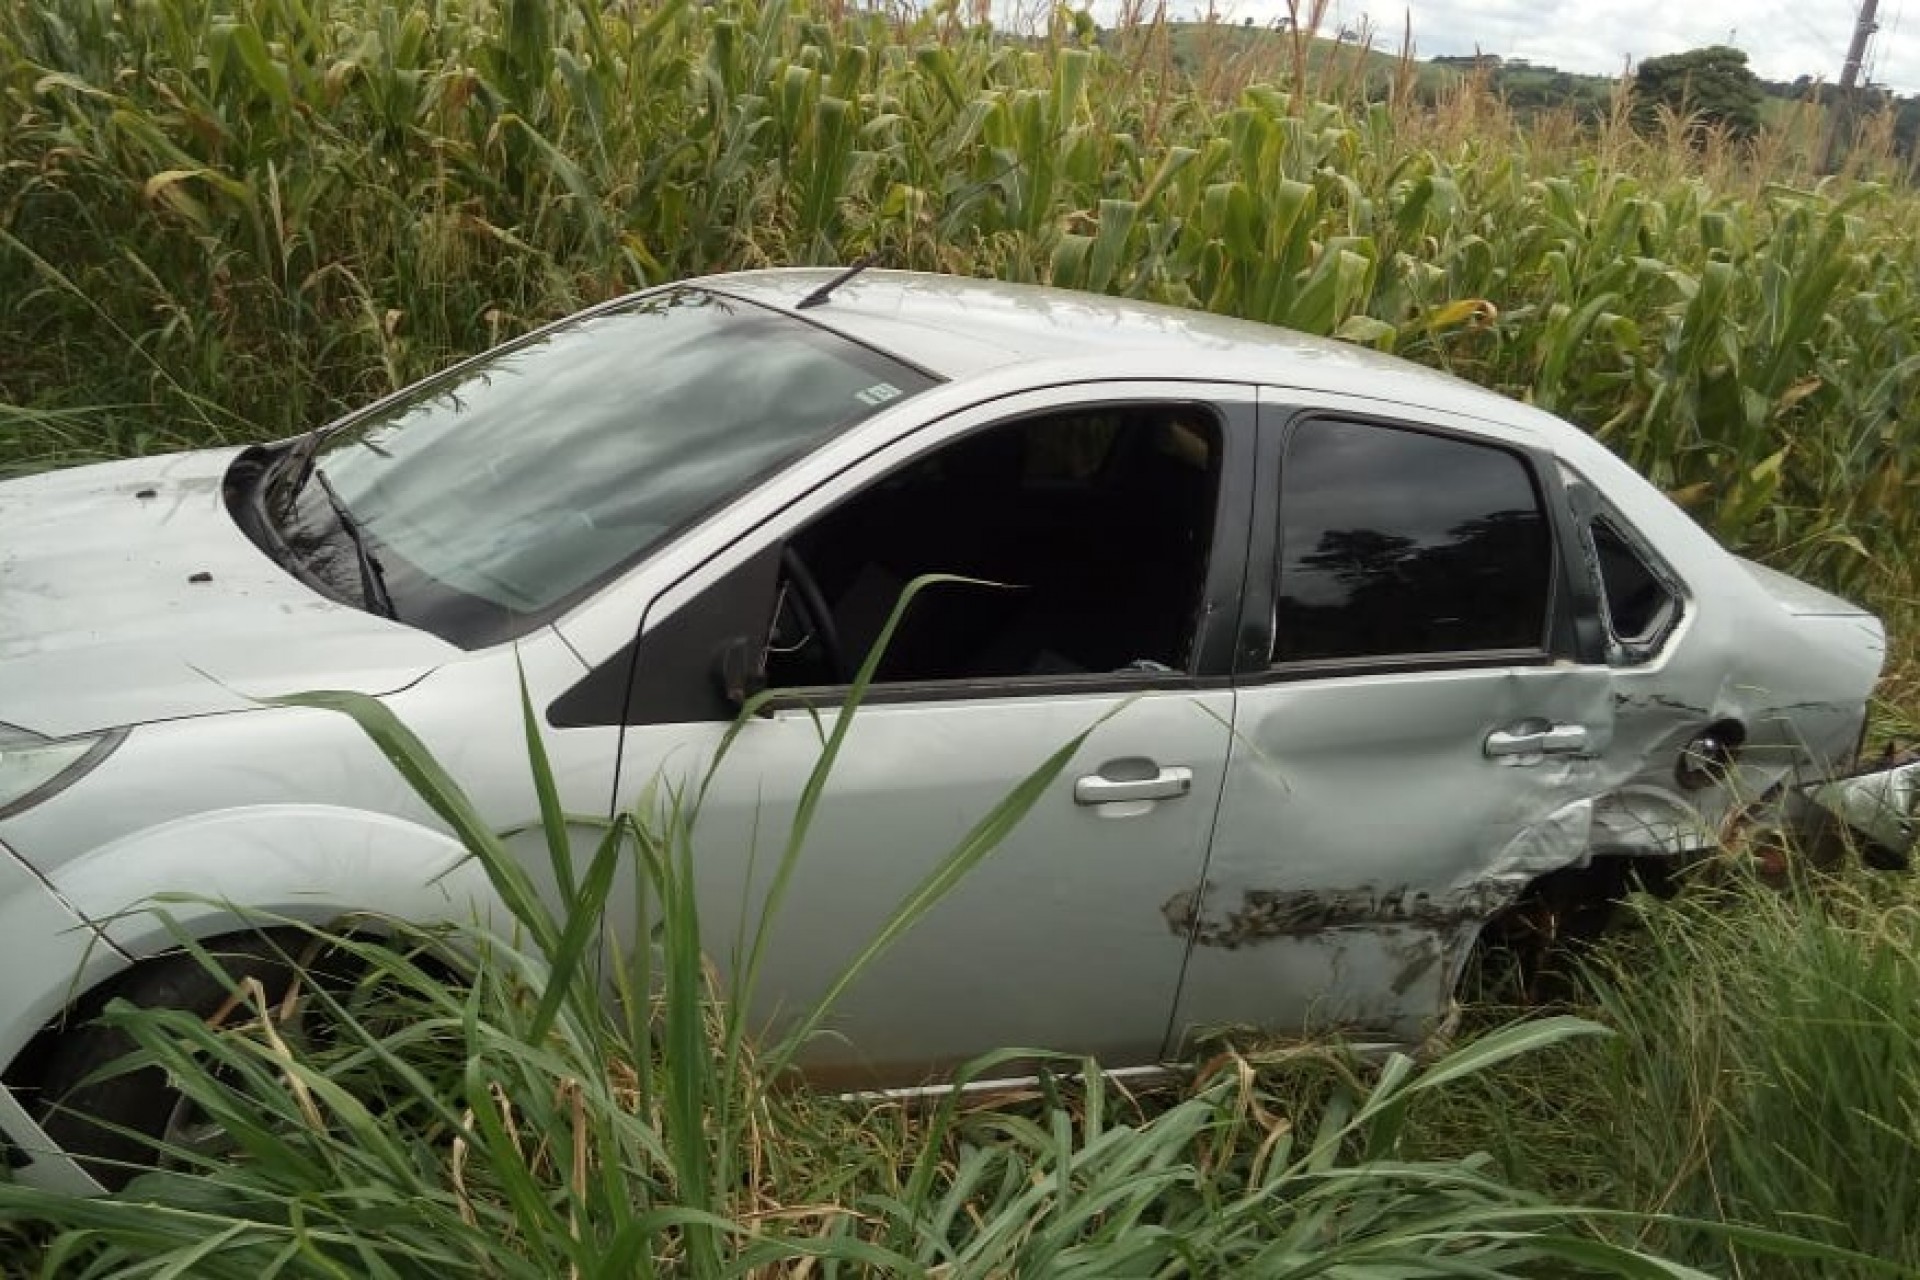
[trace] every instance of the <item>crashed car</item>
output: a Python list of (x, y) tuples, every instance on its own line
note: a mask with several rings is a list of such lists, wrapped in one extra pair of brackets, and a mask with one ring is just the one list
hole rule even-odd
[[(1885, 646), (1881, 623), (1848, 601), (1733, 555), (1589, 435), (1547, 414), (1395, 359), (1249, 322), (1041, 288), (891, 272), (729, 274), (642, 292), (551, 325), (294, 440), (89, 466), (0, 484), (0, 1121), (18, 1177), (82, 1190), (113, 1181), (123, 1138), (80, 1114), (160, 1135), (179, 1118), (156, 1071), (89, 1083), (115, 1041), (89, 1018), (107, 996), (211, 1010), (227, 998), (176, 945), (244, 935), (253, 910), (322, 923), (371, 915), (433, 925), (497, 909), (479, 867), (348, 717), (262, 699), (313, 688), (374, 694), (415, 731), (538, 875), (547, 866), (520, 716), (525, 681), (569, 812), (603, 818), (700, 771), (750, 698), (755, 708), (708, 787), (695, 840), (705, 937), (732, 939), (758, 905), (833, 709), (907, 585), (931, 573), (969, 578), (920, 590), (883, 654), (772, 935), (758, 997), (768, 1020), (807, 1006), (965, 831), (1063, 743), (1094, 726), (1076, 757), (1005, 843), (848, 992), (808, 1065), (823, 1081), (912, 1086), (999, 1045), (1065, 1050), (1117, 1069), (1175, 1058), (1203, 1029), (1235, 1023), (1416, 1042), (1445, 1017), (1476, 940), (1538, 896), (1617, 893), (1623, 867), (1666, 866), (1715, 845), (1728, 818), (1767, 796), (1829, 810), (1896, 853), (1911, 841), (1914, 767), (1850, 780)], [(615, 892), (607, 936), (641, 932)]]

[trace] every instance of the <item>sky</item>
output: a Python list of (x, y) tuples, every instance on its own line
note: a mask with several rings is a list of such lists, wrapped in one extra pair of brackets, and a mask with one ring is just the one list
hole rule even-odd
[[(1753, 70), (1765, 79), (1790, 81), (1802, 74), (1837, 82), (1858, 13), (1858, 0), (1594, 0), (1581, 4), (1550, 0), (1332, 0), (1325, 28), (1372, 26), (1377, 47), (1397, 49), (1409, 16), (1418, 57), (1483, 52), (1589, 74), (1618, 74), (1626, 63), (1710, 44), (1730, 44), (1747, 52)], [(1920, 0), (1879, 0), (1878, 30), (1869, 45), (1865, 75), (1901, 94), (1920, 94)], [(1285, 12), (1284, 0), (1216, 0), (1222, 16), (1236, 22), (1251, 16), (1259, 24)], [(1169, 0), (1169, 17), (1205, 12), (1205, 0)]]

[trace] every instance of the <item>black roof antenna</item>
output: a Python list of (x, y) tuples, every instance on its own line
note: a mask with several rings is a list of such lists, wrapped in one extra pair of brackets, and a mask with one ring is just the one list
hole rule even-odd
[(882, 251), (876, 250), (859, 258), (844, 270), (808, 294), (796, 304), (796, 309), (808, 309), (828, 302), (832, 294), (844, 284), (876, 264), (882, 258)]

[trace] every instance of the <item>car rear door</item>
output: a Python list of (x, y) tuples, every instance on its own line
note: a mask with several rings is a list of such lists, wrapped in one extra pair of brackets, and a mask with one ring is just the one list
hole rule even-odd
[[(805, 547), (827, 596), (837, 599), (834, 558), (809, 539), (861, 494), (888, 490), (874, 512), (910, 514), (925, 503), (898, 485), (903, 468), (944, 460), (961, 443), (1028, 420), (1108, 409), (1166, 414), (1168, 457), (1193, 444), (1182, 424), (1206, 421), (1218, 430), (1213, 514), (1197, 545), (1203, 594), (1187, 669), (1123, 661), (1124, 648), (1093, 669), (1069, 670), (1050, 646), (1024, 670), (954, 679), (882, 676), (857, 714), (771, 924), (752, 1002), (756, 1023), (791, 1027), (991, 809), (1078, 733), (1090, 736), (999, 847), (848, 990), (805, 1059), (817, 1079), (851, 1086), (915, 1084), (988, 1049), (1019, 1046), (1095, 1055), (1112, 1067), (1153, 1061), (1164, 1043), (1188, 938), (1166, 915), (1198, 882), (1228, 761), (1234, 696), (1229, 671), (1248, 536), (1256, 430), (1253, 388), (1189, 383), (1087, 384), (1006, 398), (930, 425), (875, 452), (828, 487), (799, 499), (668, 591), (649, 608), (625, 705), (619, 803), (637, 805), (665, 778), (704, 786), (693, 845), (704, 942), (723, 976), (740, 974), (778, 875), (775, 868), (844, 690), (829, 686), (792, 690), (742, 725), (718, 770), (705, 769), (733, 714), (713, 696), (731, 643), (767, 632), (788, 587), (785, 553)], [(1145, 598), (1157, 570), (1098, 540), (1088, 542), (1085, 577)], [(982, 494), (979, 504), (933, 515), (960, 549), (990, 538), (1004, 499)], [(1052, 487), (1075, 502), (1072, 460), (1043, 465), (1019, 501)], [(999, 598), (954, 589), (945, 618), (958, 625)], [(880, 554), (904, 537), (884, 517), (861, 529), (857, 543)], [(985, 465), (971, 454), (946, 468), (956, 477)], [(804, 646), (776, 631), (765, 651)], [(589, 714), (584, 703), (557, 709), (562, 718)]]
[(1237, 728), (1208, 866), (1184, 913), (1193, 945), (1176, 1017), (1175, 1043), (1202, 1027), (1235, 1024), (1358, 1031), (1405, 1042), (1423, 1036), (1443, 1013), (1479, 925), (1541, 873), (1581, 857), (1612, 728), (1611, 682), (1556, 467), (1521, 434), (1437, 415), (1398, 416), (1368, 401), (1327, 401), (1306, 409), (1275, 395), (1264, 402), (1244, 641), (1237, 659)]

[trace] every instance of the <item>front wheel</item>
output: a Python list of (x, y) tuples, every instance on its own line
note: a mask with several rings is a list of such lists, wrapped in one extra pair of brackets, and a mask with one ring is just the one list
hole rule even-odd
[(117, 997), (143, 1009), (177, 1009), (220, 1024), (243, 1022), (253, 1015), (246, 983), (257, 980), (270, 1012), (299, 1007), (297, 987), (311, 973), (327, 973), (332, 968), (296, 963), (321, 949), (316, 939), (295, 930), (242, 935), (205, 946), (224, 976), (190, 953), (168, 954), (140, 964), (90, 996), (72, 1028), (52, 1044), (40, 1073), (38, 1122), (48, 1137), (109, 1191), (119, 1190), (138, 1175), (184, 1153), (215, 1150), (223, 1140), (216, 1126), (173, 1085), (163, 1067), (145, 1064), (128, 1070), (107, 1070), (136, 1051), (136, 1043), (124, 1029), (96, 1020), (108, 1002)]

